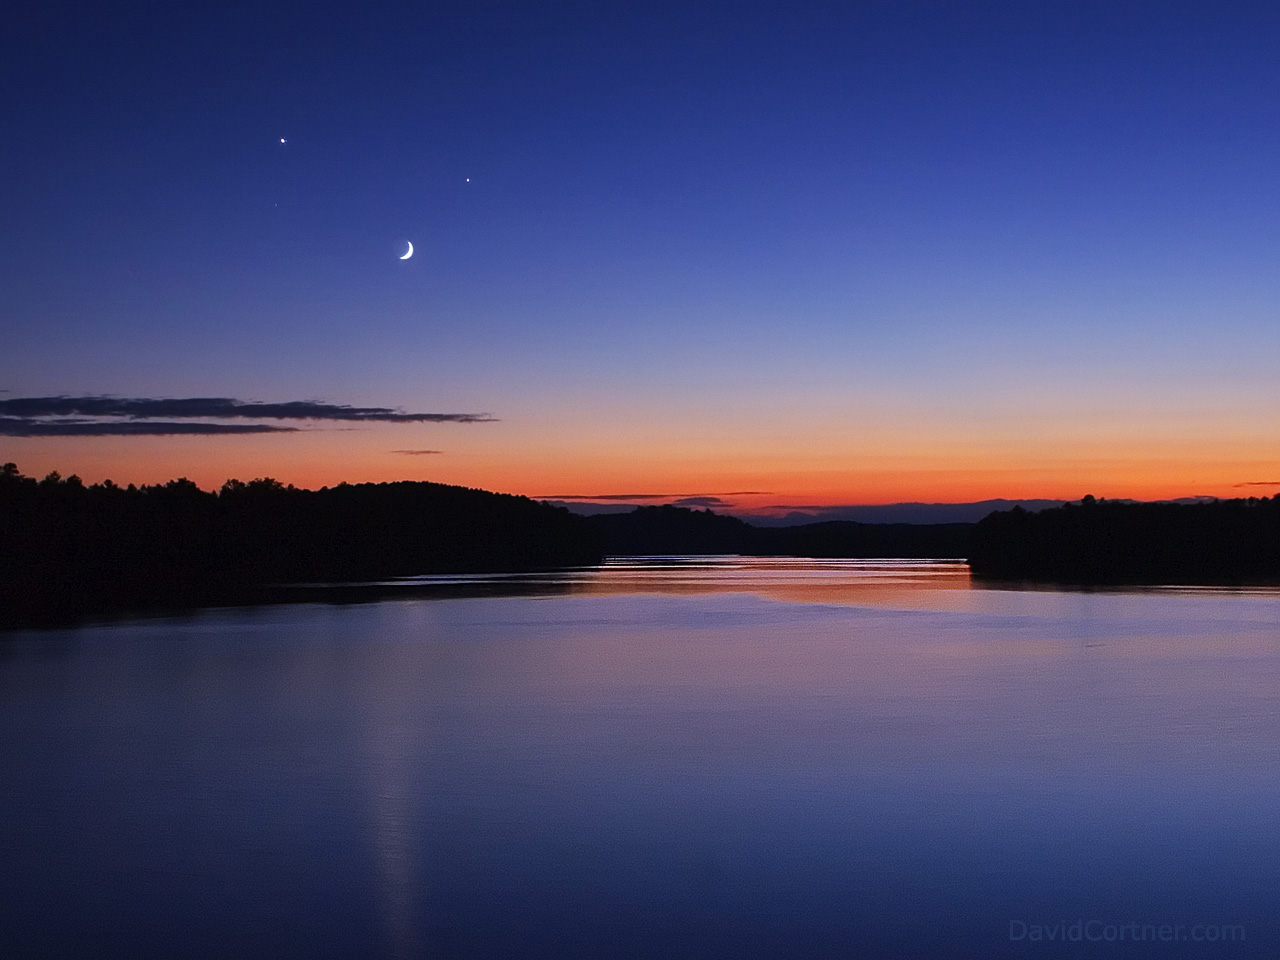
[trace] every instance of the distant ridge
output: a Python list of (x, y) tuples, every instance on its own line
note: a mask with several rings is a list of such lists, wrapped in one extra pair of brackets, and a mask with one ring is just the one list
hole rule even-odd
[(764, 527), (786, 527), (825, 521), (851, 521), (863, 523), (898, 523), (919, 524), (974, 523), (993, 512), (1011, 509), (1016, 506), (1032, 512), (1059, 507), (1069, 501), (1044, 499), (1023, 500), (992, 499), (975, 502), (957, 503), (937, 503), (907, 502), (879, 505), (808, 506), (796, 508), (781, 516), (738, 515), (753, 525)]
[(855, 558), (945, 558), (960, 559), (966, 557), (972, 524), (866, 524), (850, 521), (826, 521), (787, 527), (761, 528), (736, 517), (668, 505), (639, 507), (626, 514), (597, 514), (586, 519), (611, 555), (722, 554)]
[[(905, 502), (877, 505), (790, 506), (774, 506), (767, 509), (789, 511), (779, 516), (758, 514), (717, 507), (718, 514), (736, 517), (756, 527), (773, 528), (797, 526), (830, 521), (849, 521), (867, 524), (938, 524), (975, 523), (994, 512), (1005, 511), (1018, 507), (1031, 513), (1060, 507), (1067, 503), (1079, 503), (1081, 499), (1014, 499), (996, 498), (972, 502), (950, 503)], [(631, 502), (611, 502), (607, 503), (564, 500), (547, 500), (553, 505), (565, 508), (578, 515), (627, 514), (646, 504)], [(1185, 504), (1210, 502), (1218, 498), (1206, 496), (1192, 496), (1151, 502)], [(1119, 503), (1136, 503), (1144, 501), (1116, 498), (1109, 501)]]

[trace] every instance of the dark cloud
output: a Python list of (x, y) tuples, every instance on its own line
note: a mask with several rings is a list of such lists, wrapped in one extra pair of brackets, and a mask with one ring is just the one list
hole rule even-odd
[(623, 495), (556, 495), (539, 499), (569, 500), (608, 501), (621, 501), (667, 499), (678, 495), (660, 494), (627, 494)]
[(22, 418), (51, 417), (108, 417), (132, 419), (161, 418), (234, 419), (245, 418), (303, 420), (401, 422), (495, 422), (489, 414), (436, 413), (413, 413), (386, 407), (358, 407), (309, 401), (266, 403), (225, 398), (189, 398), (167, 399), (55, 396), (0, 399), (0, 415)]
[(1280, 486), (1280, 481), (1252, 481), (1248, 482), (1239, 483), (1232, 485), (1235, 487), (1262, 486)]
[(0, 436), (21, 437), (78, 436), (144, 436), (239, 434), (254, 434), (280, 432), (297, 432), (298, 428), (259, 424), (229, 424), (213, 423), (118, 420), (114, 421), (93, 421), (69, 419), (57, 420), (44, 420), (20, 417), (0, 417)]
[(707, 494), (654, 494), (650, 493), (636, 494), (588, 495), (557, 495), (545, 497), (538, 499), (574, 501), (622, 501), (645, 500), (662, 500), (714, 498), (740, 496), (773, 495), (765, 491), (736, 491), (727, 493)]
[[(368, 422), (410, 423), (446, 422), (471, 423), (495, 421), (489, 414), (417, 413), (382, 407), (362, 407), (307, 401), (268, 403), (222, 398), (181, 398), (173, 399), (51, 396), (0, 399), (0, 435), (22, 437), (71, 436), (138, 436), (248, 434), (297, 432), (297, 427), (260, 424), (216, 422), (245, 419), (326, 421), (335, 423)], [(411, 454), (437, 451), (398, 451)]]
[(403, 449), (399, 450), (393, 450), (389, 452), (398, 454), (415, 456), (420, 455), (425, 455), (442, 454), (441, 450), (421, 449)]
[(712, 508), (733, 506), (733, 505), (717, 496), (693, 496), (674, 500), (671, 505), (679, 507), (700, 508)]

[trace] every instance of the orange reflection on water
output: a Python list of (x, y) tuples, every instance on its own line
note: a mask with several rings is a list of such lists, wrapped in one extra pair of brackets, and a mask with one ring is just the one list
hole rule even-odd
[(779, 601), (862, 606), (953, 608), (945, 594), (971, 590), (968, 564), (955, 560), (861, 560), (731, 556), (727, 557), (615, 557), (575, 581), (574, 593), (593, 595), (653, 594), (686, 595), (727, 593), (752, 594)]

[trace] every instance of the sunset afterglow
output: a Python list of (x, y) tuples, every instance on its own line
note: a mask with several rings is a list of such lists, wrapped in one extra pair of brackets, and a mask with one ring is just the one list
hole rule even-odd
[[(1278, 235), (1270, 107), (1280, 89), (1264, 11), (1227, 20), (1200, 8), (1156, 19), (1122, 8), (916, 7), (667, 10), (664, 16), (537, 5), (459, 15), (423, 9), (409, 25), (377, 12), (330, 16), (301, 28), (285, 14), (250, 23), (232, 10), (99, 12), (69, 36), (31, 21), (24, 83), (5, 106), (22, 144), (2, 156), (8, 237), (0, 285), (6, 339), (0, 397), (206, 398), (490, 414), (493, 422), (257, 421), (290, 428), (244, 433), (29, 436), (11, 423), (0, 437), (0, 457), (36, 477), (52, 470), (129, 484), (187, 476), (207, 488), (262, 475), (305, 486), (419, 478), (530, 495), (721, 497), (725, 509), (754, 512), (789, 506), (1020, 498), (1237, 496), (1280, 493), (1274, 423), (1280, 355), (1273, 249)], [(72, 94), (57, 78), (65, 65), (93, 95)], [(377, 37), (377, 57), (342, 41), (355, 34)], [(320, 68), (315, 49), (342, 50)], [(235, 65), (210, 52), (235, 48)]]

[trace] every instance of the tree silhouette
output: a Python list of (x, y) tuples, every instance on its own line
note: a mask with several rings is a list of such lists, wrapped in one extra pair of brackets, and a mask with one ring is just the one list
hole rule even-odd
[(273, 583), (368, 580), (437, 572), (518, 571), (597, 562), (603, 554), (587, 522), (562, 508), (524, 498), (432, 483), (346, 484), (317, 491), (300, 490), (269, 477), (227, 481), (218, 492), (207, 492), (185, 477), (157, 485), (121, 488), (110, 481), (86, 487), (76, 476), (63, 480), (55, 470), (39, 482), (22, 476), (13, 463), (0, 468), (0, 619), (12, 622), (80, 611), (264, 599)]
[(991, 514), (975, 527), (969, 559), (974, 573), (983, 578), (1040, 580), (1085, 583), (1226, 583), (1280, 581), (1280, 497), (1221, 500), (1196, 504), (1160, 503), (1125, 503), (1085, 496), (1079, 506), (1069, 505), (1036, 513), (1013, 510)]

